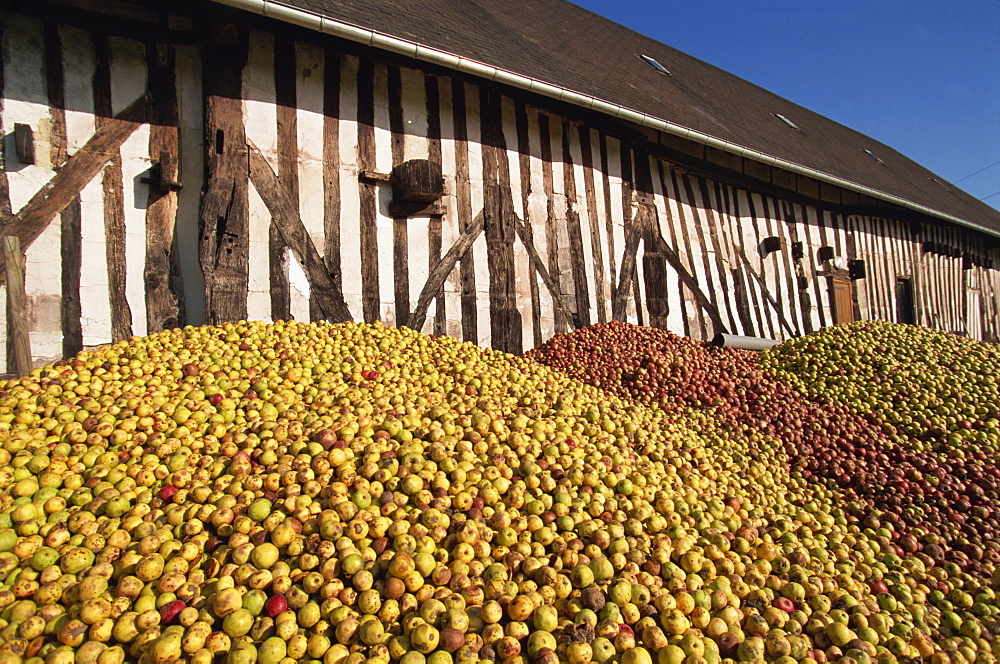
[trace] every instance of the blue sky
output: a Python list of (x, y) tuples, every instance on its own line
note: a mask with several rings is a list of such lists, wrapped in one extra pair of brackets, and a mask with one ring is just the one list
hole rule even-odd
[(816, 0), (574, 0), (577, 4), (732, 73), (891, 146), (960, 187), (1000, 210), (1000, 0), (841, 0), (835, 3)]

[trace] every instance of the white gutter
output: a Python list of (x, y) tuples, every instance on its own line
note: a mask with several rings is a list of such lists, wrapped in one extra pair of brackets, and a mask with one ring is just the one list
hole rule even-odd
[(500, 83), (593, 110), (624, 120), (709, 146), (742, 157), (756, 161), (949, 221), (991, 235), (1000, 236), (997, 231), (906, 199), (792, 162), (759, 152), (625, 107), (467, 58), (337, 20), (270, 0), (212, 0), (218, 3), (352, 41)]

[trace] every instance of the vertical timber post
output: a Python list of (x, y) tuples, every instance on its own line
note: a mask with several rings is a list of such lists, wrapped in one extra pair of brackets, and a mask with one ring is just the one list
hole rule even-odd
[(31, 369), (31, 354), (27, 320), (27, 307), (24, 272), (24, 255), (21, 250), (21, 242), (17, 236), (2, 236), (2, 250), (5, 261), (7, 289), (8, 351), (8, 370), (20, 376), (26, 375)]
[(206, 183), (201, 205), (199, 261), (205, 278), (206, 322), (210, 324), (246, 319), (249, 275), (249, 202), (248, 157), (242, 107), (242, 71), (248, 56), (248, 35), (245, 29), (231, 23), (214, 25), (205, 49), (204, 63)]

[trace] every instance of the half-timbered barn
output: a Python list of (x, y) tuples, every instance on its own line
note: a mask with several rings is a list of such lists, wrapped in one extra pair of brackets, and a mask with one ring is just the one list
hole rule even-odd
[(618, 318), (703, 339), (719, 332), (782, 339), (855, 318), (912, 322), (981, 339), (1000, 339), (1000, 213), (885, 145), (683, 53), (561, 0), (498, 3), (486, 0), (174, 0), (33, 0), (0, 2), (0, 114), (4, 138), (0, 190), (0, 223), (8, 239), (2, 296), (18, 296), (2, 326), (26, 325), (35, 363), (172, 326), (252, 319), (383, 321), (521, 353), (560, 331)]

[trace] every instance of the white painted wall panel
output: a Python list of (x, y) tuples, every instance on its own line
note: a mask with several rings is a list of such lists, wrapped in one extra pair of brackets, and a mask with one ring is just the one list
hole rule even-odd
[(106, 252), (102, 175), (98, 174), (81, 192), (81, 221), (82, 249), (80, 297), (81, 301), (81, 323), (84, 346), (108, 343), (111, 339), (111, 320)]
[(178, 194), (177, 218), (175, 228), (177, 252), (184, 292), (185, 313), (189, 324), (199, 325), (205, 322), (205, 294), (204, 277), (199, 260), (199, 214), (201, 191), (200, 183), (204, 180), (203, 105), (201, 78), (201, 63), (198, 49), (194, 46), (177, 46), (176, 53), (177, 90), (179, 121), (179, 145), (180, 149), (179, 172), (180, 181), (187, 184)]
[[(391, 187), (381, 183), (377, 188), (377, 199), (378, 203), (376, 219), (377, 229), (377, 242), (379, 258), (378, 275), (380, 305), (379, 314), (382, 321), (387, 324), (395, 324), (394, 287), (395, 276), (393, 263), (395, 251), (393, 233), (393, 220), (388, 213), (388, 205), (391, 200)], [(386, 66), (377, 63), (374, 68), (374, 130), (376, 159), (375, 170), (382, 173), (389, 173), (392, 168), (391, 134), (389, 117), (388, 76)]]
[(415, 159), (426, 159), (428, 155), (429, 145), (427, 137), (428, 131), (428, 126), (425, 83), (425, 75), (419, 70), (408, 68), (400, 68), (404, 133), (404, 161)]
[(143, 125), (131, 135), (121, 148), (123, 181), (125, 190), (124, 194), (126, 299), (132, 315), (132, 333), (141, 337), (147, 333), (144, 268), (145, 270), (146, 230), (145, 211), (149, 194), (149, 185), (140, 183), (140, 178), (147, 174), (150, 167), (150, 161), (148, 157), (149, 135), (149, 125)]
[(63, 48), (64, 92), (67, 107), (64, 111), (68, 154), (72, 155), (89, 140), (95, 130), (93, 94), (93, 78), (96, 67), (96, 61), (91, 40), (88, 34), (82, 30), (63, 26), (59, 30)]
[(111, 93), (112, 111), (116, 115), (129, 106), (137, 99), (144, 94), (147, 88), (146, 54), (143, 44), (135, 40), (112, 37), (109, 40), (109, 51), (112, 87)]
[[(6, 24), (3, 33), (3, 50), (5, 86), (3, 92), (4, 96), (3, 131), (5, 166), (9, 185), (11, 209), (16, 213), (52, 176), (49, 147), (50, 122), (44, 71), (42, 26), (39, 21), (16, 14), (4, 14)], [(28, 124), (33, 130), (35, 142), (35, 164), (22, 164), (17, 160), (13, 135), (16, 123)]]
[(321, 256), (324, 248), (324, 165), (323, 161), (324, 147), (323, 139), (324, 119), (324, 51), (319, 46), (298, 44), (296, 49), (297, 59), (297, 72), (296, 89), (298, 108), (296, 116), (297, 134), (297, 145), (299, 152), (298, 170), (300, 214), (303, 224)]
[[(273, 35), (255, 30), (250, 32), (250, 51), (243, 78), (244, 110), (244, 122), (247, 139), (261, 151), (273, 170), (277, 173), (277, 116), (275, 102), (274, 73), (274, 46)], [(251, 183), (249, 201), (249, 230), (250, 234), (249, 271), (247, 314), (250, 320), (271, 320), (270, 276), (269, 271), (269, 234), (271, 216), (259, 194)]]
[(342, 278), (345, 300), (354, 321), (363, 321), (362, 290), (360, 267), (360, 185), (358, 179), (359, 164), (358, 153), (358, 96), (357, 83), (359, 60), (352, 56), (344, 56), (342, 60), (340, 106), (340, 145), (341, 239), (340, 250), (342, 269)]
[(292, 319), (300, 321), (310, 321), (310, 309), (309, 304), (310, 290), (306, 274), (292, 253), (288, 251), (288, 259), (290, 294), (289, 308)]

